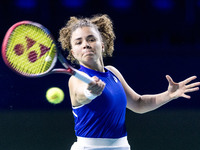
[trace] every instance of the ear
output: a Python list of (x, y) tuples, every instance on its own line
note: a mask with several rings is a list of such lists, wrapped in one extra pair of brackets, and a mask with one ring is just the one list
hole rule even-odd
[(71, 48), (70, 52), (73, 57), (75, 57), (74, 54), (73, 48), (72, 50)]
[(102, 52), (106, 51), (105, 50), (105, 47), (103, 41), (102, 43)]

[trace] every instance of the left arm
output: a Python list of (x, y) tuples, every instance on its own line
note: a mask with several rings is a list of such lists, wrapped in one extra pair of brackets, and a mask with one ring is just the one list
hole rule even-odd
[(151, 111), (156, 109), (174, 99), (176, 99), (180, 97), (184, 97), (185, 98), (190, 99), (190, 96), (185, 93), (192, 92), (199, 90), (199, 87), (196, 86), (200, 86), (200, 82), (197, 82), (189, 84), (187, 84), (198, 77), (194, 76), (193, 76), (185, 80), (178, 83), (175, 83), (169, 75), (166, 76), (166, 80), (167, 79), (169, 83), (168, 90), (162, 93), (151, 95), (140, 95), (135, 92), (127, 83), (119, 71), (115, 68), (111, 66), (106, 67), (113, 72), (120, 80), (124, 88), (126, 94), (127, 100), (127, 108), (137, 113), (143, 113)]
[[(187, 84), (197, 78), (196, 76), (193, 76), (186, 79), (185, 80), (178, 83), (175, 83), (169, 75), (167, 75), (166, 78), (168, 81), (169, 85), (167, 91), (164, 92), (159, 94), (151, 95), (141, 95), (139, 99), (138, 100), (140, 111), (139, 113), (143, 113), (154, 110), (167, 103), (171, 101), (180, 97), (183, 97), (188, 99), (192, 98), (190, 96), (185, 93), (187, 93), (197, 91), (199, 90), (199, 88), (200, 82), (197, 82), (189, 84)], [(128, 99), (127, 100), (127, 104), (128, 102), (127, 108), (133, 110), (133, 105), (132, 101), (134, 101), (130, 98)]]

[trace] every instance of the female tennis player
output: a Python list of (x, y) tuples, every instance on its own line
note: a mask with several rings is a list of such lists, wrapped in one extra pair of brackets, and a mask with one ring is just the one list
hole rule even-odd
[(127, 140), (127, 134), (125, 124), (125, 119), (126, 107), (136, 113), (143, 113), (151, 111), (177, 98), (182, 97), (189, 99), (190, 97), (187, 93), (199, 90), (200, 82), (190, 83), (192, 80), (196, 79), (196, 75), (189, 78), (176, 84), (168, 74), (166, 78), (169, 83), (168, 89), (163, 93), (152, 95), (139, 95), (128, 85), (120, 72), (114, 66), (104, 66), (103, 57), (112, 56), (114, 48), (114, 42), (115, 36), (111, 19), (106, 15), (97, 15), (90, 18), (83, 18), (71, 17), (67, 24), (60, 31), (60, 35), (59, 40), (64, 50), (69, 50), (68, 59), (79, 64), (80, 68), (79, 70), (92, 77), (94, 82), (87, 84), (72, 76), (70, 78), (68, 83), (75, 122), (75, 133), (77, 137), (77, 141), (72, 145), (71, 150), (130, 150), (130, 146)]

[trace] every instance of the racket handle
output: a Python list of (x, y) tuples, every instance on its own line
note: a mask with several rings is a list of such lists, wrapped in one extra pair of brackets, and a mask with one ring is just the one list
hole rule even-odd
[(88, 84), (94, 81), (92, 78), (82, 72), (78, 70), (76, 70), (74, 74), (75, 77)]

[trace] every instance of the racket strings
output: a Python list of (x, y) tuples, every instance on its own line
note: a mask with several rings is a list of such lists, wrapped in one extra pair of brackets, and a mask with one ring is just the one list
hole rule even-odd
[(24, 74), (27, 74), (32, 75), (30, 74), (37, 75), (43, 73), (44, 73), (50, 69), (55, 62), (56, 52), (56, 47), (52, 39), (46, 32), (39, 28), (31, 25), (21, 25), (16, 28), (11, 35), (9, 39), (9, 41), (7, 45), (7, 50), (6, 52), (7, 58), (12, 68)]

